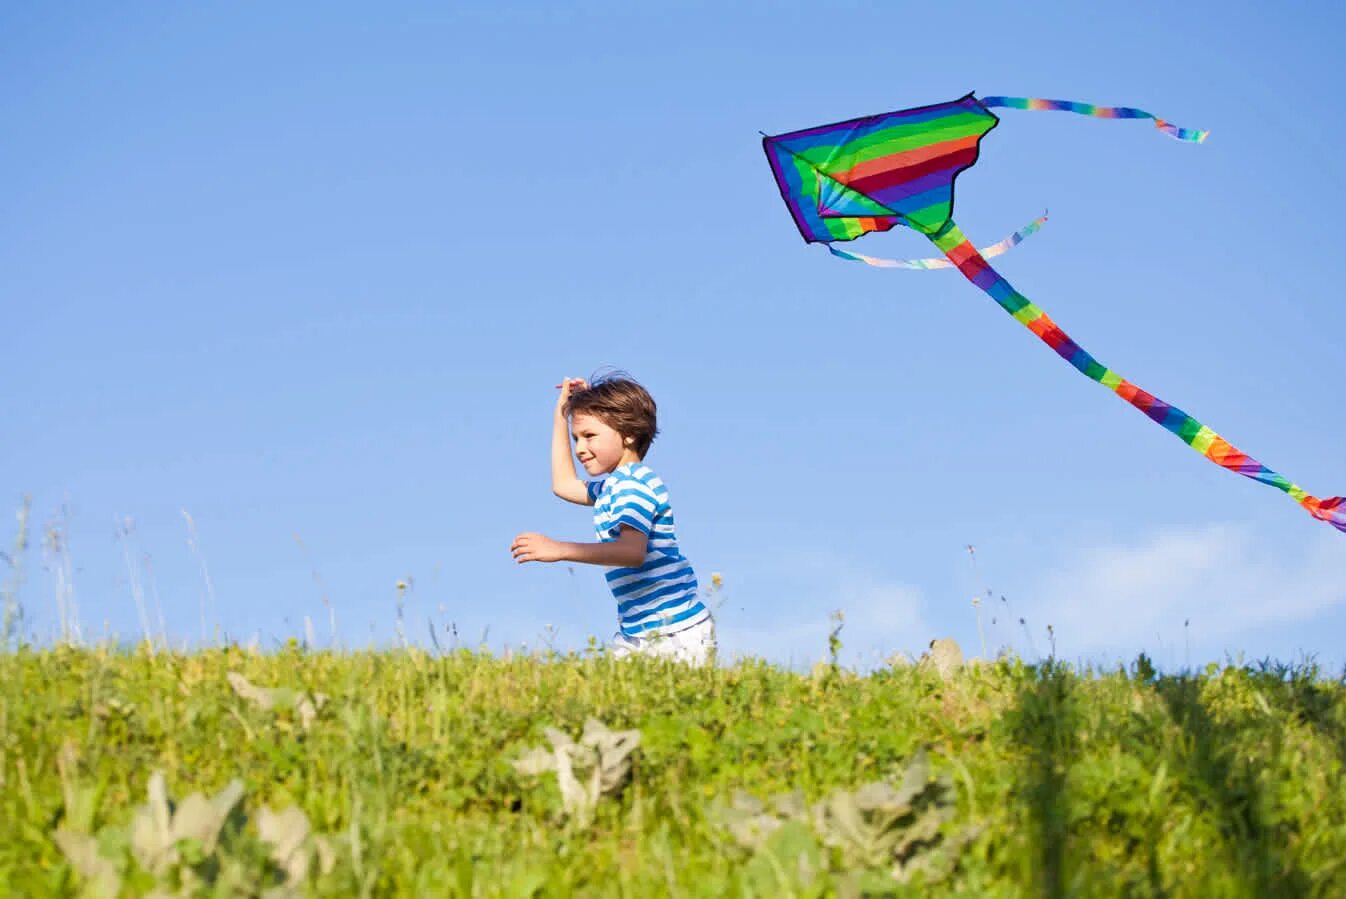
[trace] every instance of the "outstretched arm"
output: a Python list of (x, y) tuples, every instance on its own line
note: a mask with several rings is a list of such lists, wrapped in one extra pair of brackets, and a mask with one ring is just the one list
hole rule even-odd
[(571, 561), (612, 567), (637, 568), (644, 564), (648, 543), (648, 535), (634, 528), (623, 525), (616, 540), (608, 542), (594, 543), (577, 543), (557, 541), (537, 533), (524, 533), (517, 536), (510, 548), (517, 563), (532, 561), (548, 562)]
[(573, 387), (584, 388), (586, 383), (580, 379), (567, 378), (562, 381), (554, 416), (551, 455), (552, 488), (555, 495), (570, 502), (583, 505), (594, 505), (584, 482), (576, 476), (570, 445), (569, 425), (564, 410)]

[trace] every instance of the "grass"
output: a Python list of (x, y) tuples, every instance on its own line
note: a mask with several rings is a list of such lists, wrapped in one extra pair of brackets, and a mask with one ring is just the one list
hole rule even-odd
[[(123, 896), (196, 883), (182, 895), (256, 895), (285, 879), (254, 832), (259, 809), (297, 806), (337, 850), (329, 871), (310, 870), (302, 888), (311, 895), (598, 896), (1333, 896), (1346, 895), (1346, 685), (1309, 667), (1209, 667), (1199, 674), (1159, 677), (1143, 658), (1129, 671), (1093, 672), (1014, 661), (969, 669), (945, 681), (924, 668), (900, 668), (859, 676), (825, 664), (809, 675), (750, 661), (699, 670), (644, 659), (617, 663), (598, 654), (504, 658), (464, 651), (307, 652), (294, 644), (270, 655), (232, 648), (180, 653), (61, 647), (0, 653), (0, 881), (13, 896), (74, 895), (89, 888), (54, 841), (57, 830), (85, 827), (124, 873)], [(919, 844), (933, 859), (960, 834), (969, 841), (932, 869), (899, 884), (886, 866), (856, 866), (835, 840), (793, 821), (766, 848), (745, 849), (724, 824), (737, 791), (765, 800), (797, 790), (809, 805), (875, 780), (897, 781), (922, 748), (955, 803), (936, 837)], [(642, 735), (629, 785), (583, 824), (564, 816), (555, 774), (527, 777), (511, 765), (555, 727), (575, 736), (589, 717)], [(126, 847), (130, 821), (154, 772), (162, 770), (170, 795), (215, 794), (236, 778), (245, 788), (230, 838), (209, 852), (187, 844), (173, 872), (150, 878)], [(269, 710), (230, 688), (231, 671), (260, 686), (293, 689)], [(307, 728), (296, 711), (307, 697), (319, 713)]]

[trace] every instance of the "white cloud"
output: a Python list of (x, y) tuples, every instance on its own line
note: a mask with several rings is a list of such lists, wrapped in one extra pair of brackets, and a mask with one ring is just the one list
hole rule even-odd
[[(1142, 649), (1153, 653), (1157, 643), (1182, 641), (1187, 620), (1203, 648), (1217, 652), (1236, 644), (1256, 643), (1258, 628), (1306, 620), (1346, 601), (1346, 539), (1331, 530), (1323, 530), (1290, 556), (1256, 538), (1248, 528), (1217, 524), (1194, 530), (1161, 532), (1133, 543), (1089, 546), (1077, 552), (1057, 572), (1042, 579), (1019, 606), (1037, 635), (1050, 623), (1055, 629), (1058, 654), (1066, 658), (1103, 651), (1127, 657)], [(1043, 637), (1034, 637), (1045, 651)]]

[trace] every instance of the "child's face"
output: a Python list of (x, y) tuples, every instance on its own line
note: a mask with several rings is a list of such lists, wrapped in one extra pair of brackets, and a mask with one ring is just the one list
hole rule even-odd
[(635, 457), (622, 435), (597, 417), (586, 413), (577, 413), (572, 416), (571, 426), (576, 456), (590, 477), (610, 473), (625, 461), (630, 461)]

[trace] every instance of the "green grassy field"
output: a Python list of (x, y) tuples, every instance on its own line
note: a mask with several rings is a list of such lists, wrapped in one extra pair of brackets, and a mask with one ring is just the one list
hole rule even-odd
[[(943, 680), (934, 670), (902, 668), (859, 676), (824, 665), (806, 675), (755, 662), (699, 670), (643, 660), (617, 663), (600, 655), (503, 658), (464, 651), (307, 652), (294, 646), (268, 655), (233, 648), (184, 653), (61, 648), (0, 653), (0, 883), (9, 895), (422, 896), (1147, 896), (1200, 897), (1346, 896), (1346, 684), (1308, 669), (1209, 668), (1198, 675), (1157, 677), (1142, 658), (1130, 671), (1092, 672), (1011, 662), (972, 668)], [(538, 747), (550, 747), (546, 727), (577, 737), (588, 718), (640, 733), (625, 782), (616, 760), (594, 806), (564, 802), (557, 773), (528, 774), (513, 763)], [(157, 774), (176, 806), (146, 803)], [(582, 783), (593, 753), (576, 749), (574, 775)], [(304, 824), (273, 815), (292, 806), (304, 812)], [(239, 694), (230, 672), (262, 689)]]

